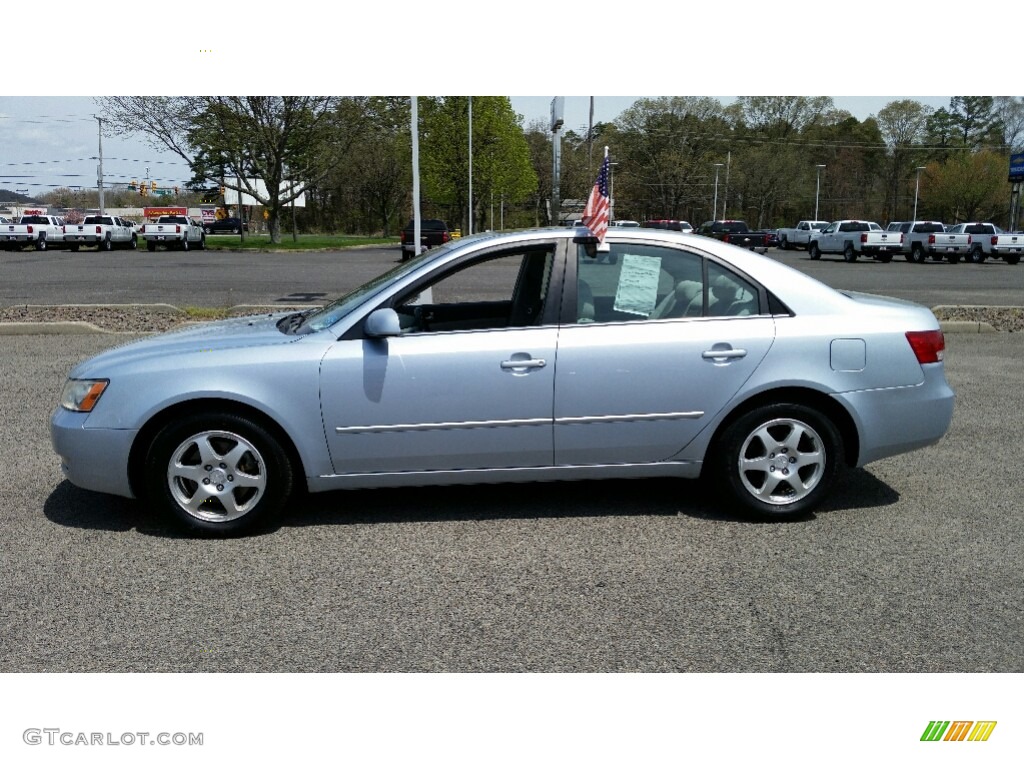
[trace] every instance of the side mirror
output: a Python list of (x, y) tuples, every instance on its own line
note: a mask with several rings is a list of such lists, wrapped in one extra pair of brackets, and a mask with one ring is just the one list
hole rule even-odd
[(364, 333), (371, 338), (385, 338), (401, 335), (401, 327), (398, 314), (394, 309), (384, 308), (373, 311), (367, 318), (364, 325)]

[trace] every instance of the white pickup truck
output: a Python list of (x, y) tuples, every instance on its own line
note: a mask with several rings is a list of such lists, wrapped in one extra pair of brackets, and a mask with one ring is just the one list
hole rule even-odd
[(783, 250), (789, 250), (793, 248), (808, 248), (811, 239), (814, 232), (824, 230), (831, 222), (812, 220), (803, 220), (798, 222), (796, 226), (791, 228), (782, 228), (777, 231), (779, 240), (778, 247)]
[(820, 259), (822, 254), (831, 253), (842, 254), (846, 262), (855, 262), (860, 255), (870, 256), (886, 264), (891, 261), (895, 253), (901, 250), (903, 239), (902, 233), (887, 232), (872, 228), (872, 222), (861, 220), (840, 220), (829, 224), (824, 230), (814, 232), (808, 247), (809, 255), (812, 260)]
[(970, 235), (963, 233), (946, 232), (943, 223), (935, 221), (900, 222), (899, 230), (904, 236), (903, 249), (907, 261), (923, 264), (929, 254), (934, 261), (940, 261), (944, 258), (952, 264), (959, 262), (961, 258), (969, 254), (970, 246)]
[(81, 224), (65, 224), (63, 228), (65, 242), (71, 251), (76, 251), (82, 246), (96, 246), (101, 250), (109, 251), (115, 248), (126, 248), (135, 249), (137, 245), (137, 237), (131, 224), (117, 216), (103, 215), (91, 215), (85, 217)]
[(1016, 265), (1019, 263), (1022, 253), (1024, 253), (1024, 234), (1018, 233), (1004, 233), (993, 236), (991, 244), (991, 255), (995, 257), (1002, 258), (1007, 264)]
[(141, 228), (140, 233), (146, 242), (148, 251), (155, 251), (158, 245), (163, 245), (187, 251), (194, 245), (201, 250), (205, 249), (206, 237), (202, 226), (187, 216), (176, 215), (160, 216), (156, 223), (148, 223)]
[(52, 246), (63, 244), (63, 231), (64, 221), (61, 217), (34, 214), (21, 217), (16, 224), (0, 224), (0, 245), (5, 250), (20, 249), (27, 245), (32, 245), (36, 251), (43, 251)]

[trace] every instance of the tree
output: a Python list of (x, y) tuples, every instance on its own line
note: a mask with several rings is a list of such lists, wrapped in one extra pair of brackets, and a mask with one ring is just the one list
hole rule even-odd
[(530, 161), (530, 153), (519, 118), (512, 109), (509, 97), (472, 97), (472, 104), (472, 187), (473, 199), (469, 200), (469, 97), (451, 96), (420, 99), (420, 163), (424, 196), (448, 207), (452, 217), (459, 216), (463, 223), (463, 231), (468, 231), (470, 207), (477, 229), (484, 229), (487, 207), (492, 195), (508, 202), (523, 202), (533, 194), (537, 186), (537, 177)]
[[(122, 96), (97, 99), (104, 116), (115, 133), (142, 133), (155, 145), (168, 149), (188, 161), (198, 180), (216, 183), (250, 195), (266, 208), (272, 243), (281, 241), (280, 217), (288, 204), (301, 194), (304, 186), (314, 185), (327, 176), (350, 146), (362, 126), (362, 99), (339, 97), (287, 96), (211, 97), (142, 97)], [(255, 177), (265, 182), (265, 193), (254, 184)]]
[(994, 98), (990, 96), (953, 96), (950, 102), (950, 112), (953, 124), (957, 128), (959, 144), (972, 149), (977, 149), (985, 145), (1000, 144), (1002, 139), (1002, 128), (998, 116), (994, 110)]
[(921, 189), (921, 201), (928, 214), (947, 222), (976, 221), (999, 221), (1005, 218), (1008, 197), (1006, 157), (999, 153), (987, 151), (974, 152), (963, 151), (952, 154), (944, 163), (931, 162), (922, 176)]
[(1002, 126), (1002, 143), (1010, 152), (1019, 151), (1024, 144), (1024, 98), (1009, 96), (994, 96), (993, 111)]
[(901, 194), (907, 183), (908, 177), (915, 177), (913, 169), (926, 160), (926, 153), (917, 148), (925, 138), (932, 115), (932, 109), (912, 100), (900, 100), (889, 103), (878, 112), (877, 121), (882, 138), (889, 149), (890, 162), (886, 175), (885, 219), (891, 220), (900, 218), (899, 201), (906, 196)]

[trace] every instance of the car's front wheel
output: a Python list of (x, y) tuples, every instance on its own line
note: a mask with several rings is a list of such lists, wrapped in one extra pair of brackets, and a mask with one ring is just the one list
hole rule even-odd
[(838, 430), (829, 418), (812, 408), (792, 402), (759, 407), (739, 417), (724, 430), (711, 457), (711, 475), (745, 513), (763, 519), (785, 519), (801, 516), (815, 509), (827, 495), (843, 460), (843, 445)]
[(293, 470), (287, 454), (271, 433), (259, 423), (239, 415), (211, 412), (201, 412), (186, 418), (169, 423), (156, 436), (150, 446), (146, 462), (146, 481), (151, 500), (191, 529), (210, 534), (234, 534), (250, 529), (280, 512), (291, 495), (293, 486)]
[(809, 252), (809, 258), (812, 260), (816, 260), (820, 259), (821, 255), (820, 248), (816, 242), (812, 242), (809, 246), (808, 250)]

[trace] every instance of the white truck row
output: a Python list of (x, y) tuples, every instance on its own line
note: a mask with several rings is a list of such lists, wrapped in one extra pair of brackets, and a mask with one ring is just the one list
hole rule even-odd
[(882, 262), (890, 262), (895, 254), (902, 253), (908, 262), (923, 263), (929, 259), (957, 263), (963, 258), (978, 264), (989, 258), (1000, 258), (1012, 265), (1018, 264), (1024, 251), (1024, 234), (1011, 234), (990, 223), (966, 223), (947, 228), (941, 221), (891, 222), (885, 231), (876, 223), (862, 220), (844, 220), (829, 222), (803, 219), (795, 227), (778, 229), (779, 249), (806, 248), (812, 260), (820, 259), (823, 254), (841, 254), (846, 262), (854, 262), (861, 256), (868, 256)]
[(79, 224), (69, 224), (61, 217), (45, 215), (22, 216), (17, 223), (0, 222), (0, 250), (18, 250), (30, 246), (38, 251), (45, 251), (52, 247), (66, 247), (73, 252), (82, 247), (94, 247), (107, 252), (116, 248), (137, 249), (139, 235), (146, 241), (147, 249), (154, 252), (159, 245), (188, 251), (193, 247), (205, 249), (206, 237), (201, 224), (186, 216), (162, 216), (156, 222), (137, 228), (134, 222), (111, 215), (89, 215)]

